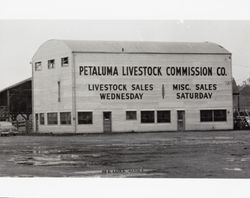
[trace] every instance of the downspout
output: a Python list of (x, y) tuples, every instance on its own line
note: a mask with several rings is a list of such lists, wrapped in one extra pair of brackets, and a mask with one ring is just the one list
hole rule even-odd
[[(233, 111), (234, 105), (234, 98), (233, 94), (232, 95), (232, 107), (231, 111), (232, 117), (231, 115), (232, 121), (231, 129), (233, 130), (234, 128), (234, 114), (233, 116), (234, 112), (234, 109)], [(233, 85), (232, 81), (233, 83), (232, 70), (232, 54), (229, 55), (230, 62), (230, 66), (231, 72), (230, 70), (231, 74), (231, 91), (232, 89), (231, 93), (234, 93), (233, 92)]]
[(35, 127), (36, 123), (34, 109), (34, 75), (33, 64), (34, 63), (30, 62), (32, 70), (31, 86), (31, 91), (32, 89), (31, 93), (32, 97), (32, 102), (31, 100), (32, 104), (32, 130), (33, 128), (32, 132), (34, 132), (36, 128), (36, 125)]
[(73, 105), (72, 105), (74, 126), (74, 132), (77, 133), (77, 119), (76, 104), (76, 74), (75, 69), (76, 71), (75, 66), (75, 54), (76, 53), (72, 52), (72, 79), (73, 77), (72, 82), (73, 80), (72, 85), (72, 101)]

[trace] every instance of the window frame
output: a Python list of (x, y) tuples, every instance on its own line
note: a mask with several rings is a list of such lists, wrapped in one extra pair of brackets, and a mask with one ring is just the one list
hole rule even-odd
[[(78, 111), (77, 114), (77, 121), (78, 125), (92, 125), (93, 123), (93, 112), (91, 111)], [(83, 114), (87, 113), (85, 114), (90, 114), (90, 119), (91, 117), (90, 121), (92, 122), (80, 123), (79, 117), (81, 117), (78, 115), (82, 113)]]
[[(214, 122), (226, 122), (227, 120), (227, 110), (225, 109), (217, 109), (215, 110), (214, 111)], [(218, 120), (218, 116), (217, 118), (215, 114), (217, 114), (215, 113), (220, 111), (224, 111), (222, 112), (226, 114), (222, 115), (225, 116), (225, 119), (221, 120)]]
[[(227, 110), (225, 109), (204, 109), (200, 110), (200, 122), (227, 122)], [(205, 113), (205, 111), (209, 111), (211, 114), (211, 119), (209, 120), (202, 120), (202, 114), (203, 110)], [(217, 116), (216, 117), (216, 112), (219, 112), (217, 111), (222, 111), (224, 112), (224, 116), (226, 117), (223, 117), (224, 119), (219, 120)]]
[[(126, 113), (126, 120), (130, 121), (137, 120), (137, 111), (133, 110), (127, 110)], [(135, 113), (134, 117), (135, 116), (136, 117), (130, 118), (129, 118), (128, 114), (130, 113)]]
[[(60, 116), (59, 114), (60, 118), (60, 125), (71, 125), (72, 123), (71, 112), (60, 112)], [(66, 119), (66, 123), (62, 123), (62, 115), (65, 114), (69, 114), (69, 121), (68, 119), (69, 123), (68, 124)]]
[[(52, 59), (48, 60), (48, 69), (54, 69), (55, 67), (55, 59)], [(50, 62), (53, 61), (52, 63)]]
[[(48, 112), (47, 115), (47, 125), (58, 125), (58, 113), (56, 112)], [(56, 122), (57, 123), (49, 123), (50, 121), (50, 116), (48, 116), (52, 114), (56, 114), (56, 119), (57, 117)]]
[[(41, 71), (42, 69), (42, 62), (40, 61), (38, 61), (34, 63), (34, 67), (35, 71)], [(38, 65), (37, 64), (39, 64), (39, 68)]]
[[(140, 120), (141, 124), (154, 124), (155, 122), (155, 111), (153, 110), (141, 110), (140, 113), (141, 117)], [(153, 117), (152, 118), (154, 119), (148, 122), (147, 120), (147, 122), (143, 121), (143, 115), (142, 117), (143, 113), (145, 113), (148, 112), (149, 114), (149, 112), (153, 113)]]
[[(200, 110), (200, 122), (213, 122), (213, 110), (209, 109), (205, 110), (204, 108), (204, 110)], [(210, 115), (211, 113), (210, 117), (211, 115), (211, 119), (206, 118), (209, 116), (203, 116), (202, 118), (202, 113), (206, 113), (204, 112), (209, 112)]]
[[(157, 120), (156, 118), (157, 123), (161, 124), (162, 123), (171, 123), (171, 111), (169, 110), (157, 110), (156, 112)], [(169, 114), (168, 117), (169, 117), (167, 121), (159, 121), (159, 113), (163, 113), (161, 112), (165, 112)]]
[[(39, 124), (41, 125), (45, 125), (45, 114), (43, 113), (39, 113)], [(42, 114), (43, 116), (44, 117), (41, 116)], [(43, 118), (43, 119), (42, 120), (42, 118)], [(43, 122), (42, 123), (42, 121), (43, 121)]]
[[(61, 67), (68, 67), (69, 65), (69, 57), (62, 57), (61, 60)], [(67, 63), (65, 63), (65, 58), (67, 61)]]

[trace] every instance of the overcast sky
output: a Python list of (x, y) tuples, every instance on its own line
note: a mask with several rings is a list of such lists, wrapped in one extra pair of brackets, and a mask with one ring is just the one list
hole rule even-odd
[(145, 21), (134, 21), (136, 20), (124, 21), (117, 20), (109, 21), (97, 21), (75, 20), (0, 20), (0, 90), (25, 79), (31, 77), (31, 67), (30, 62), (32, 57), (40, 45), (44, 42), (50, 39), (94, 40), (123, 40), (146, 41), (156, 41), (199, 42), (209, 41), (220, 44), (232, 53), (233, 76), (239, 84), (250, 76), (250, 21)]

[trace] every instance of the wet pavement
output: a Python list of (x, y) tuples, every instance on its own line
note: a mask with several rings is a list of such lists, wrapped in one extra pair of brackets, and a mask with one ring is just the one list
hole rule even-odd
[(3, 177), (69, 177), (148, 177), (153, 178), (157, 177), (170, 178), (250, 178), (250, 131), (217, 131), (213, 132), (183, 132), (159, 133), (107, 134), (71, 136), (22, 136), (0, 137), (0, 176)]

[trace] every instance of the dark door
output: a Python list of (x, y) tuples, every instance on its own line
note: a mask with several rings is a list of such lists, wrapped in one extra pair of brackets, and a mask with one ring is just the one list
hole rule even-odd
[(112, 112), (103, 112), (103, 123), (104, 133), (107, 133), (112, 132)]
[(39, 125), (39, 119), (38, 114), (35, 114), (35, 126), (36, 124), (35, 129), (37, 133), (39, 129), (39, 127), (38, 129)]
[(177, 111), (177, 130), (180, 131), (184, 131), (185, 129), (185, 111), (181, 110), (182, 111)]

